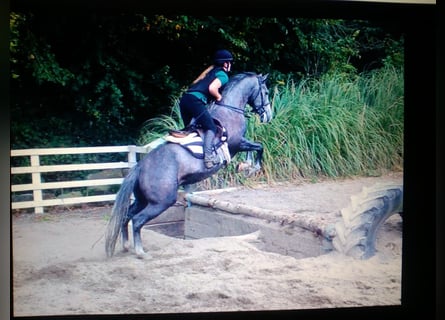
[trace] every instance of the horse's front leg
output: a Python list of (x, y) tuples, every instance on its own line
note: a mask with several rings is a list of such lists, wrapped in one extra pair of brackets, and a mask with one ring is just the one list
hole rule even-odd
[[(249, 176), (257, 172), (261, 169), (261, 165), (263, 153), (263, 148), (261, 144), (257, 142), (253, 142), (243, 138), (240, 145), (239, 151), (247, 152), (246, 161), (238, 166), (238, 171), (245, 171), (248, 176)], [(256, 156), (254, 161), (252, 152), (256, 150)], [(252, 161), (254, 163), (252, 166)]]

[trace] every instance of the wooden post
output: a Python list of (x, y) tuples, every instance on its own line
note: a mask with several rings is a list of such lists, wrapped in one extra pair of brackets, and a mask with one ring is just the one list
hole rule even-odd
[(130, 168), (137, 164), (136, 149), (134, 146), (128, 146), (128, 160), (129, 168)]
[[(131, 168), (137, 164), (137, 157), (136, 152), (136, 148), (137, 147), (129, 145), (131, 146), (128, 146), (128, 164), (129, 168)], [(130, 201), (133, 202), (135, 198), (134, 195), (134, 193), (132, 193), (130, 197)]]
[[(34, 189), (33, 192), (33, 198), (34, 202), (41, 202), (43, 199), (42, 194), (42, 190), (40, 189)], [(35, 185), (40, 185), (41, 183), (41, 176), (40, 172), (33, 172), (32, 175), (32, 184)], [(39, 159), (39, 155), (31, 155), (31, 167), (36, 168), (40, 167)], [(36, 214), (40, 213), (44, 213), (44, 208), (40, 206), (36, 206), (34, 209)]]

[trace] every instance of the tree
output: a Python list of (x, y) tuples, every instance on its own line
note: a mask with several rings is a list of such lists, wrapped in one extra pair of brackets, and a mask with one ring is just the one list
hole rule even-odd
[(300, 19), (289, 17), (196, 16), (125, 13), (114, 14), (76, 13), (60, 15), (12, 11), (10, 17), (10, 36), (12, 148), (30, 147), (96, 145), (133, 143), (143, 122), (154, 116), (169, 112), (173, 101), (181, 92), (211, 61), (211, 56), (215, 50), (223, 47), (232, 51), (235, 57), (234, 72), (251, 71), (270, 74), (270, 86), (282, 83), (289, 78), (319, 77), (328, 72), (353, 73), (385, 64), (403, 63), (403, 40), (398, 33), (384, 25), (374, 26), (371, 22), (327, 19)]

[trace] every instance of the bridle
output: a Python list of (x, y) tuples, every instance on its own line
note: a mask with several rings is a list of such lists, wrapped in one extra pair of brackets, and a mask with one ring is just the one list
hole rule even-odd
[[(260, 95), (261, 99), (261, 105), (257, 106), (252, 103), (248, 102), (249, 104), (253, 105), (255, 111), (260, 117), (265, 113), (265, 109), (264, 100), (265, 100), (263, 91), (262, 90), (262, 84), (260, 78), (260, 76), (257, 76), (258, 83), (259, 89), (258, 87), (258, 91), (255, 96), (251, 101), (255, 101)], [(249, 115), (245, 114), (245, 109), (240, 108), (221, 103), (221, 102), (216, 101), (215, 104), (229, 109), (238, 113), (242, 114), (247, 117), (249, 117)]]
[(261, 104), (259, 107), (253, 104), (255, 111), (261, 117), (265, 112), (264, 98), (264, 94), (262, 88), (262, 83), (260, 79), (260, 76), (257, 76), (258, 84), (259, 88), (257, 93), (255, 97), (251, 100), (254, 101), (255, 101), (260, 94), (261, 100)]

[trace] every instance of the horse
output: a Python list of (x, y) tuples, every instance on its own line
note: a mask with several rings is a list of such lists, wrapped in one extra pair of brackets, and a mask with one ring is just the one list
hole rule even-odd
[[(223, 162), (209, 169), (205, 167), (203, 160), (197, 158), (179, 144), (165, 142), (152, 150), (134, 166), (130, 170), (118, 191), (107, 227), (105, 246), (107, 257), (112, 257), (120, 232), (122, 236), (123, 250), (128, 251), (130, 247), (128, 229), (128, 224), (132, 220), (134, 250), (138, 258), (143, 258), (147, 256), (142, 246), (141, 229), (146, 223), (161, 214), (176, 202), (179, 187), (196, 183), (211, 176), (223, 167)], [(209, 105), (209, 111), (212, 117), (226, 129), (228, 149), (232, 157), (239, 152), (256, 152), (255, 165), (260, 167), (263, 151), (261, 143), (250, 141), (244, 137), (247, 127), (245, 115), (246, 105), (250, 105), (255, 113), (259, 115), (260, 121), (264, 123), (270, 122), (273, 116), (266, 83), (267, 75), (246, 72), (232, 76), (222, 91), (222, 99)], [(134, 194), (134, 200), (131, 204), (131, 194)]]

